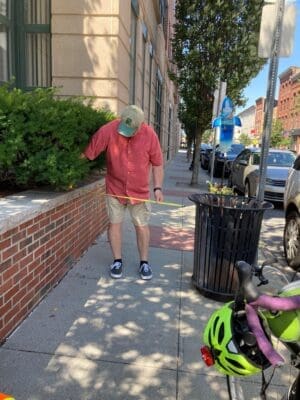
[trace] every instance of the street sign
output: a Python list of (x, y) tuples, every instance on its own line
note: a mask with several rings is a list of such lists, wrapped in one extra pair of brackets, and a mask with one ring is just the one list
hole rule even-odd
[(223, 100), (226, 95), (227, 82), (218, 81), (218, 87), (215, 91), (214, 94), (213, 113), (212, 115), (213, 119), (219, 115), (221, 106), (222, 98)]
[[(261, 22), (258, 52), (258, 56), (262, 58), (270, 58), (272, 55), (272, 45), (276, 27), (276, 17), (278, 13), (278, 8), (280, 3), (278, 0), (268, 1), (263, 7)], [(280, 57), (289, 57), (293, 51), (294, 43), (294, 37), (296, 22), (296, 5), (293, 3), (289, 3), (285, 5), (282, 25), (281, 36), (281, 43), (278, 55)]]

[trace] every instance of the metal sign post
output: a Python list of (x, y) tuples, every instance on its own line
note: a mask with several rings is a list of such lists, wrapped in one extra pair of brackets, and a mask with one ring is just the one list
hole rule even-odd
[(259, 175), (259, 183), (257, 199), (260, 201), (264, 201), (264, 191), (266, 178), (268, 153), (272, 126), (272, 120), (274, 103), (276, 84), (278, 70), (279, 54), (281, 42), (281, 36), (285, 4), (285, 0), (277, 0), (277, 13), (275, 29), (275, 33), (273, 38), (269, 69), (267, 95), (266, 99), (264, 120), (263, 129), (260, 164)]
[[(218, 87), (215, 91), (214, 95), (213, 114), (213, 120), (220, 114), (222, 101), (226, 94), (227, 83), (225, 82), (219, 81)], [(213, 182), (214, 166), (215, 161), (216, 143), (217, 133), (218, 127), (215, 127), (214, 130), (213, 143), (213, 147), (211, 155), (211, 169), (210, 180), (212, 184)]]

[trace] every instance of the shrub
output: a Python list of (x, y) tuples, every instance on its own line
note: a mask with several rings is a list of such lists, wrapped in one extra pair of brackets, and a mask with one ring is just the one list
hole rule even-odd
[(67, 189), (73, 187), (88, 175), (91, 169), (104, 167), (104, 156), (91, 163), (78, 157), (87, 144), (91, 135), (101, 126), (116, 117), (108, 110), (95, 110), (90, 104), (86, 105), (78, 98), (58, 99), (55, 89), (37, 89), (31, 92), (23, 92), (18, 89), (9, 90), (8, 86), (1, 86), (0, 91), (0, 181), (7, 186), (13, 186), (21, 188), (30, 188), (38, 186), (50, 186), (54, 189)]

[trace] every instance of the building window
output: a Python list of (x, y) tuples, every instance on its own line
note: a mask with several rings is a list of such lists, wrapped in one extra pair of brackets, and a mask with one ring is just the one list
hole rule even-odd
[(145, 84), (146, 66), (146, 52), (147, 34), (147, 28), (145, 24), (143, 24), (142, 27), (143, 34), (142, 49), (142, 109), (144, 109), (145, 103)]
[(11, 37), (10, 28), (10, 11), (8, 7), (8, 0), (0, 0), (0, 84), (9, 80), (9, 72), (11, 68), (11, 58), (10, 60), (11, 55), (9, 50)]
[(162, 87), (163, 89), (162, 82), (162, 77), (160, 72), (158, 68), (157, 74), (156, 85), (155, 104), (155, 119), (154, 126), (155, 130), (158, 135), (159, 139), (160, 138), (161, 132), (161, 125), (162, 105)]
[(151, 43), (149, 43), (149, 84), (148, 103), (148, 124), (150, 124), (151, 118), (151, 101), (152, 95), (151, 97), (152, 91), (152, 74), (153, 56), (153, 47)]
[(159, 0), (159, 4), (160, 18), (160, 23), (162, 24), (164, 23), (164, 19), (166, 6), (165, 0)]
[(170, 105), (169, 109), (168, 122), (168, 131), (167, 148), (167, 160), (171, 159), (170, 158), (170, 153), (171, 141), (171, 137), (172, 119), (172, 109)]
[(160, 12), (160, 22), (162, 25), (165, 38), (167, 39), (168, 31), (168, 4), (166, 0), (160, 0), (159, 4)]
[(132, 1), (131, 12), (131, 22), (130, 45), (130, 79), (129, 98), (130, 104), (134, 104), (135, 102), (135, 92), (136, 70), (136, 53), (137, 31), (137, 14), (138, 10), (136, 2)]
[(50, 24), (50, 0), (0, 0), (0, 52), (1, 56), (0, 67), (0, 82), (14, 80), (15, 86), (24, 89), (29, 90), (36, 87), (46, 87), (51, 86), (51, 47)]

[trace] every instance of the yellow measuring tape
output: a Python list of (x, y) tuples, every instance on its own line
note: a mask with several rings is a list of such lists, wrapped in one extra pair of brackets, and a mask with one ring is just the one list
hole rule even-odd
[(143, 199), (132, 197), (118, 195), (106, 194), (106, 196), (108, 196), (120, 198), (124, 199), (140, 201), (145, 202), (153, 203), (159, 205), (165, 205), (179, 207), (184, 207), (184, 205), (178, 203), (166, 202), (160, 202), (153, 200), (147, 199)]

